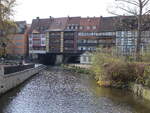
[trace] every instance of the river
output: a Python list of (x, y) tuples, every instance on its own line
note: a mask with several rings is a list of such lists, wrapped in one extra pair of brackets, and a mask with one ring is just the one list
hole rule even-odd
[(14, 89), (5, 94), (0, 97), (0, 113), (150, 113), (150, 102), (142, 99), (133, 95), (133, 94), (125, 90), (114, 89), (108, 88), (101, 88), (97, 86), (93, 77), (87, 75), (79, 74), (74, 73), (67, 71), (60, 67), (50, 67), (50, 68), (41, 72), (24, 83), (17, 88)]

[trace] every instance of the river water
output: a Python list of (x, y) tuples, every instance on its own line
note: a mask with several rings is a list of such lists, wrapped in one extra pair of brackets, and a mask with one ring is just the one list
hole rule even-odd
[(52, 67), (48, 69), (41, 72), (37, 75), (33, 77), (17, 88), (16, 88), (5, 94), (0, 97), (0, 113), (150, 113), (150, 102), (147, 101), (139, 98), (140, 97), (133, 96), (130, 92), (123, 90), (106, 88), (102, 88), (98, 87), (95, 83), (95, 80), (91, 77), (87, 75), (84, 75), (72, 73), (63, 69), (59, 67)]

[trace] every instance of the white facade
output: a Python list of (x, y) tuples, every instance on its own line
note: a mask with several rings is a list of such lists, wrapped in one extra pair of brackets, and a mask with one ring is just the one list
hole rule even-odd
[[(117, 31), (116, 34), (116, 46), (118, 49), (123, 54), (134, 55), (136, 46), (137, 39), (138, 33), (137, 35), (137, 31)], [(141, 45), (141, 51), (142, 49), (141, 53), (142, 52), (147, 49), (147, 47), (150, 43), (150, 31), (144, 31), (142, 32)]]
[(80, 57), (80, 63), (83, 64), (91, 64), (91, 57), (92, 57), (91, 53), (87, 52), (83, 53)]

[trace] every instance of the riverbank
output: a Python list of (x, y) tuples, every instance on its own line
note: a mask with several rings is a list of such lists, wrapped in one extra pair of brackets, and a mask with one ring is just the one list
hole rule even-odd
[(136, 95), (150, 101), (150, 88), (142, 86), (141, 84), (131, 83), (130, 82), (129, 89), (130, 90)]
[[(115, 81), (99, 81), (98, 79), (97, 84), (98, 85), (101, 87), (110, 87), (123, 89), (126, 88), (126, 89), (131, 91), (132, 92), (137, 96), (142, 97), (142, 98), (147, 100), (150, 101), (150, 88), (143, 86), (143, 85), (132, 82), (131, 84), (131, 82), (125, 85), (126, 84), (120, 83), (115, 83)], [(88, 66), (88, 69), (86, 65), (83, 66), (75, 64), (70, 64), (72, 65), (63, 65), (63, 68), (67, 69), (74, 72), (84, 74), (92, 74), (92, 72), (90, 70), (90, 66)]]
[[(4, 71), (4, 67), (1, 67), (0, 70), (0, 95), (7, 92), (8, 91), (13, 88), (14, 88), (25, 81), (26, 80), (32, 76), (38, 73), (45, 68), (47, 67), (43, 65), (38, 65), (40, 66), (35, 67), (37, 66), (30, 68), (25, 68), (23, 71), (23, 68), (20, 72), (21, 67), (20, 69), (16, 69), (16, 67), (12, 67), (15, 69), (11, 69), (11, 68), (10, 66), (9, 70), (5, 71), (7, 70)], [(17, 70), (19, 71), (16, 71)], [(10, 73), (11, 72), (13, 73)]]

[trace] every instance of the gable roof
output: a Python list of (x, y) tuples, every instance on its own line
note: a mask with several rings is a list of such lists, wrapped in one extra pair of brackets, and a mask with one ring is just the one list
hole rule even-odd
[(80, 21), (81, 17), (68, 17), (68, 24), (75, 24), (79, 25), (80, 23)]
[[(88, 31), (93, 32), (97, 32), (99, 29), (100, 21), (100, 17), (89, 17), (85, 18), (81, 18), (80, 21), (80, 26), (84, 27), (82, 28), (84, 29), (80, 29), (81, 32), (90, 32)], [(88, 25), (90, 27), (96, 26), (96, 29), (87, 29)]]
[(100, 26), (99, 30), (100, 32), (107, 31), (115, 31), (115, 25), (117, 17), (101, 17), (100, 22)]
[(35, 30), (40, 33), (44, 33), (46, 29), (47, 30), (48, 29), (51, 23), (51, 19), (49, 18), (44, 19), (36, 18), (37, 19), (33, 19), (32, 22), (29, 32), (30, 33), (32, 33), (33, 30)]
[(17, 32), (15, 33), (20, 34), (24, 34), (25, 33), (27, 29), (27, 25), (26, 21), (17, 21), (15, 22), (17, 26)]
[(49, 27), (48, 31), (63, 31), (66, 27), (68, 18), (66, 17), (62, 17), (64, 18), (53, 18)]

